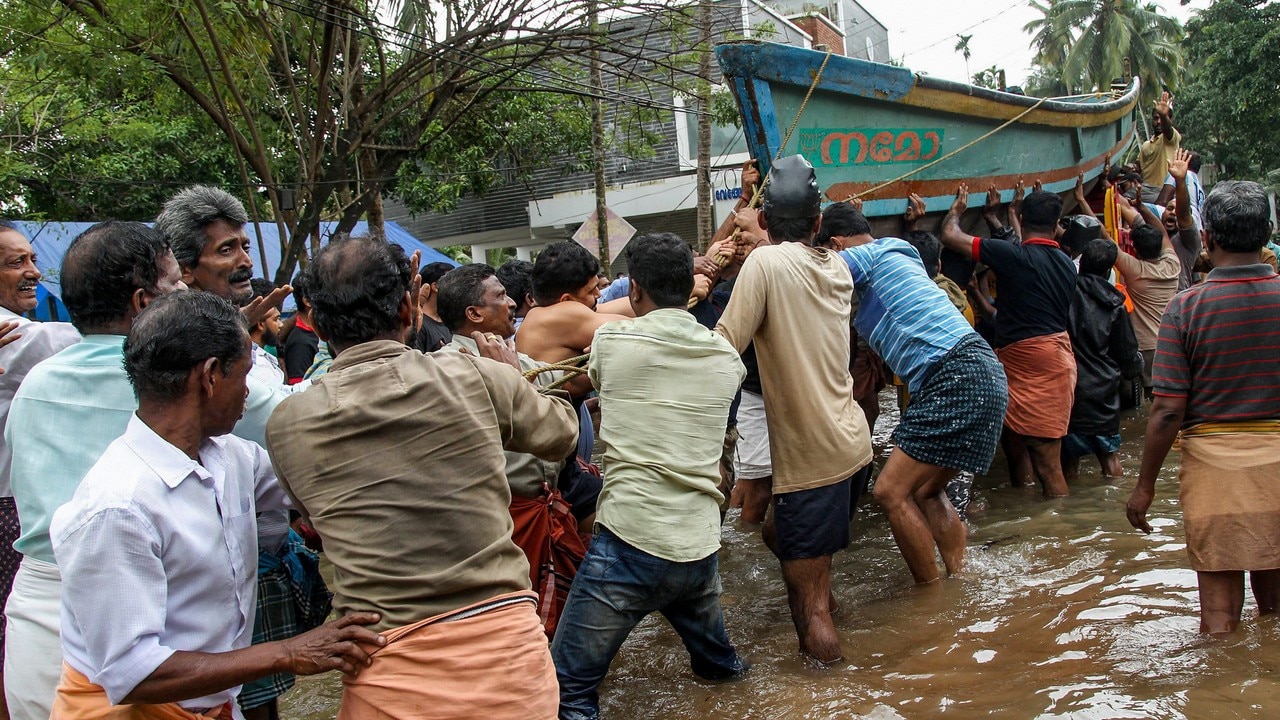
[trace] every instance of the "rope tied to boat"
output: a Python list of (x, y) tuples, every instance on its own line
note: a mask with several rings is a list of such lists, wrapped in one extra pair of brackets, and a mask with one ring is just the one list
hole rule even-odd
[(905, 173), (897, 177), (856, 194), (852, 194), (844, 198), (843, 202), (848, 202), (854, 199), (860, 199), (868, 195), (893, 185), (949, 159), (991, 137), (1017, 122), (1038, 108), (1051, 98), (1040, 98), (1034, 105), (990, 131), (959, 148), (948, 153), (926, 164)]
[[(824, 72), (833, 54), (833, 50), (829, 49), (814, 75), (811, 84), (802, 100), (792, 121), (784, 136), (774, 160), (781, 159), (787, 145), (796, 129), (809, 101), (820, 82)], [(753, 189), (752, 198), (748, 206), (753, 209), (757, 209), (761, 206), (763, 198), (763, 190), (769, 180), (772, 170), (771, 165), (769, 170), (765, 175), (757, 189)], [(731, 263), (735, 254), (718, 253), (713, 259), (719, 269), (723, 269)], [(686, 308), (691, 309), (699, 303), (699, 299), (691, 297)], [(729, 239), (734, 240), (736, 245), (740, 232), (736, 227)]]
[(546, 385), (539, 388), (539, 392), (546, 392), (560, 389), (571, 380), (588, 372), (585, 366), (591, 356), (589, 352), (560, 362), (543, 365), (522, 372), (523, 377), (527, 380), (532, 382), (541, 374), (551, 372), (563, 372), (564, 376)]

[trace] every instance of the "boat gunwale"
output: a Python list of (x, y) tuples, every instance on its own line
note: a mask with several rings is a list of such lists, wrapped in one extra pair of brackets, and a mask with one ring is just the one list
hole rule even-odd
[[(967, 98), (1006, 107), (985, 113), (964, 109), (936, 108), (946, 111), (986, 118), (1011, 117), (1028, 108), (1036, 107), (1032, 115), (1022, 120), (1027, 123), (1057, 125), (1061, 122), (1037, 122), (1035, 115), (1072, 116), (1088, 121), (1093, 116), (1128, 112), (1137, 101), (1140, 85), (1137, 76), (1132, 79), (1121, 97), (1103, 102), (1083, 102), (1083, 97), (1079, 100), (1056, 100), (1013, 94), (917, 73), (909, 69), (846, 56), (833, 54), (828, 62), (829, 67), (817, 84), (817, 89), (918, 107), (930, 107), (909, 96), (916, 87), (927, 94), (942, 93), (960, 98)], [(716, 45), (716, 53), (725, 76), (748, 78), (806, 88), (812, 85), (817, 65), (792, 73), (783, 58), (801, 58), (805, 53), (825, 59), (825, 52), (754, 40), (741, 40)], [(866, 81), (860, 83), (832, 81), (830, 70), (842, 67), (847, 76), (862, 70)], [(874, 81), (889, 81), (895, 85), (903, 84), (906, 75), (911, 77), (910, 85), (896, 98)], [(729, 68), (741, 68), (742, 72), (734, 72)], [(766, 74), (758, 73), (765, 68), (770, 71)], [(1112, 122), (1109, 118), (1098, 124)]]

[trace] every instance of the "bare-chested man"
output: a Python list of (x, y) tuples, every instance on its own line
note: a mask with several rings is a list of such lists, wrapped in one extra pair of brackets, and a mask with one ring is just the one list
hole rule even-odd
[[(528, 311), (516, 337), (517, 350), (540, 362), (557, 363), (581, 355), (591, 343), (597, 329), (604, 323), (629, 318), (631, 313), (613, 312), (614, 304), (605, 304), (597, 308), (600, 292), (597, 277), (600, 268), (598, 260), (579, 244), (571, 241), (564, 241), (550, 245), (540, 252), (534, 264), (532, 274), (532, 294), (537, 305)], [(620, 312), (629, 301), (624, 297), (615, 308)]]

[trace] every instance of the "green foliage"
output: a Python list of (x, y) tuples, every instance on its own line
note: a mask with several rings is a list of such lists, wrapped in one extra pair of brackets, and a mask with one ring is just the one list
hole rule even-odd
[(973, 84), (977, 86), (995, 90), (1002, 90), (1000, 79), (1001, 69), (994, 65), (984, 69), (973, 75)]
[(1280, 35), (1280, 3), (1243, 0), (1218, 0), (1188, 22), (1187, 52), (1198, 60), (1192, 71), (1192, 82), (1176, 100), (1174, 121), (1184, 136), (1184, 145), (1200, 151), (1219, 164), (1220, 177), (1265, 181), (1268, 174), (1280, 169)]
[(1129, 58), (1132, 69), (1142, 80), (1144, 101), (1153, 101), (1165, 87), (1175, 91), (1181, 79), (1184, 58), (1180, 44), (1184, 33), (1177, 20), (1164, 15), (1158, 5), (1137, 0), (1048, 0), (1043, 4), (1035, 1), (1030, 4), (1043, 15), (1023, 27), (1032, 37), (1031, 47), (1037, 52), (1032, 63), (1037, 70), (1026, 84), (1029, 89), (1050, 94), (1066, 94), (1106, 90), (1114, 79), (1124, 74), (1124, 59)]
[(220, 140), (217, 128), (204, 117), (188, 112), (181, 97), (168, 85), (153, 83), (154, 67), (142, 61), (121, 63), (108, 71), (99, 50), (56, 24), (50, 25), (51, 13), (34, 5), (4, 2), (5, 27), (0, 32), (0, 43), (5, 59), (0, 64), (0, 181), (0, 209), (7, 215), (41, 220), (92, 221), (106, 219), (151, 220), (165, 199), (183, 184), (198, 182), (238, 186), (233, 155)]
[(414, 212), (451, 212), (465, 195), (482, 195), (497, 185), (529, 181), (538, 170), (557, 164), (565, 172), (582, 171), (590, 157), (590, 113), (583, 98), (549, 93), (505, 92), (492, 93), (482, 104), (471, 107), (465, 115), (448, 123), (443, 119), (435, 121), (426, 133), (422, 151), (400, 166), (389, 192)]

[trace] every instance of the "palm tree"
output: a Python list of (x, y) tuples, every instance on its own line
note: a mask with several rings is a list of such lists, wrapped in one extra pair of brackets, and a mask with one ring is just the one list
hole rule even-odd
[(1036, 52), (1035, 63), (1040, 67), (1059, 74), (1066, 89), (1084, 91), (1105, 90), (1113, 79), (1123, 75), (1123, 59), (1128, 57), (1144, 83), (1144, 97), (1155, 98), (1163, 88), (1177, 86), (1184, 65), (1180, 45), (1184, 32), (1178, 20), (1162, 15), (1157, 4), (1135, 0), (1048, 0), (1043, 4), (1033, 1), (1032, 6), (1041, 11), (1044, 17), (1029, 22), (1023, 29), (1033, 36), (1031, 46)]
[(971, 51), (969, 46), (969, 42), (972, 37), (972, 34), (968, 35), (957, 35), (958, 41), (955, 47), (955, 51), (962, 53), (966, 66), (966, 78), (970, 78), (969, 63), (971, 56)]
[(1065, 58), (1070, 36), (1069, 30), (1060, 27), (1058, 21), (1057, 0), (1048, 0), (1045, 4), (1032, 0), (1027, 4), (1041, 12), (1042, 16), (1027, 23), (1023, 31), (1033, 36), (1030, 46), (1035, 52), (1032, 63), (1044, 67), (1061, 68)]

